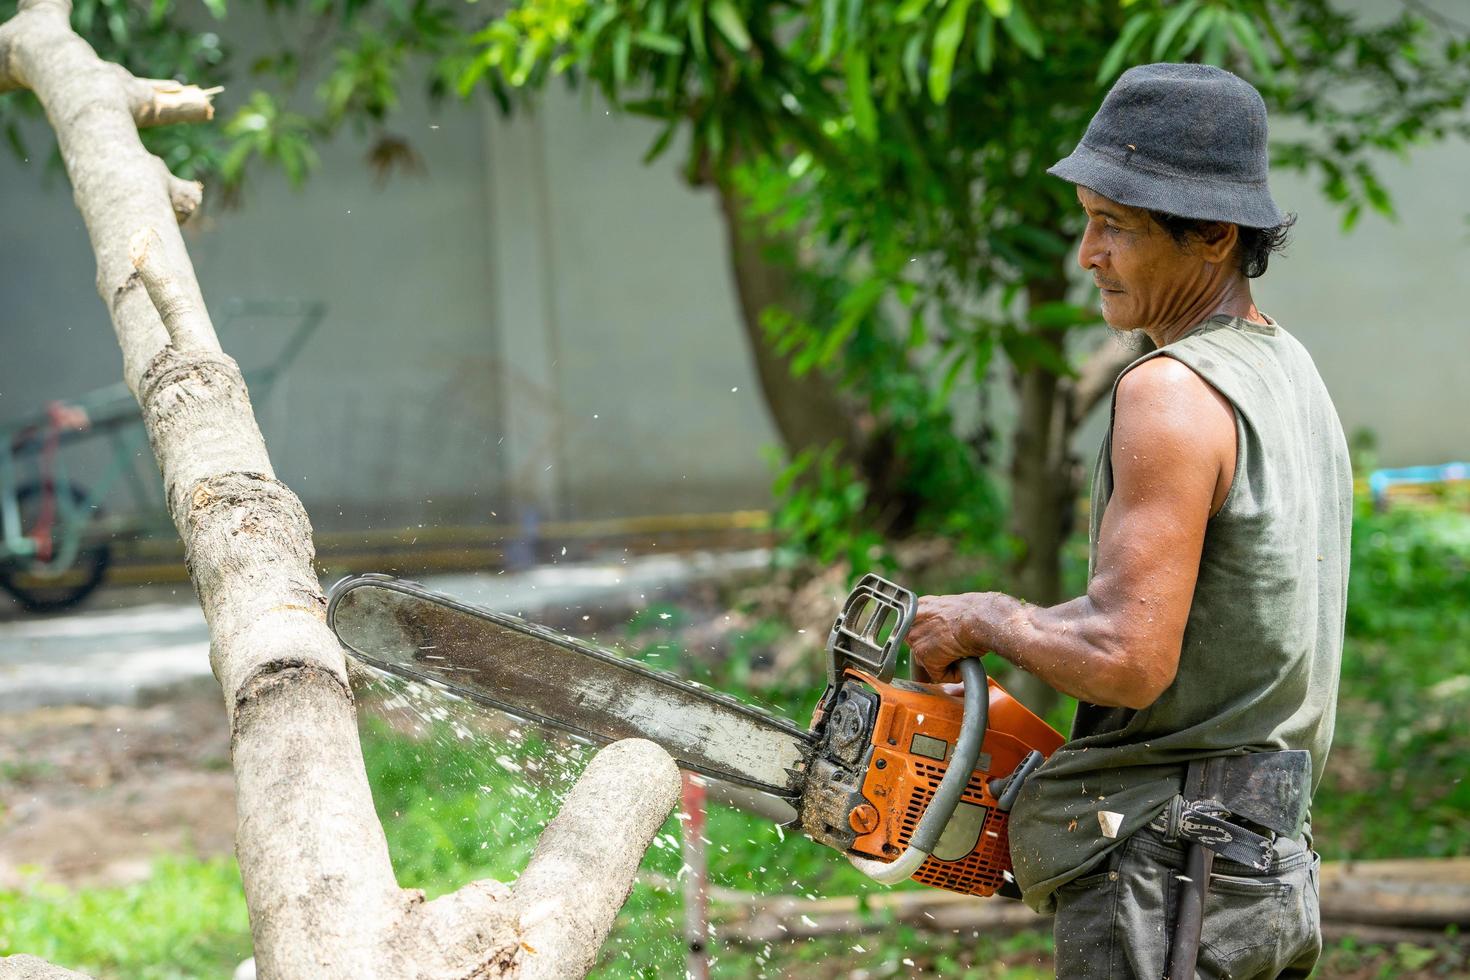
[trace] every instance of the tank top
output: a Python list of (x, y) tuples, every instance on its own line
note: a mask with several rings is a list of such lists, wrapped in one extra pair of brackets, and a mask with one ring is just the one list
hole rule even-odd
[[(1140, 710), (1079, 703), (1070, 740), (1027, 782), (1009, 818), (1013, 866), (1026, 903), (1041, 912), (1052, 908), (1054, 889), (1090, 871), (1111, 850), (1155, 817), (1181, 789), (1184, 764), (1193, 759), (1258, 751), (1307, 748), (1312, 756), (1314, 788), (1324, 769), (1334, 723), (1346, 605), (1352, 510), (1352, 477), (1344, 432), (1324, 384), (1304, 346), (1278, 325), (1219, 315), (1184, 337), (1135, 361), (1127, 370), (1152, 357), (1172, 357), (1188, 366), (1231, 402), (1236, 420), (1237, 450), (1233, 480), (1221, 509), (1209, 520), (1176, 678), (1152, 705)], [(1095, 570), (1099, 527), (1113, 489), (1111, 420), (1094, 472), (1090, 526), (1090, 570)], [(1114, 840), (1102, 835), (1098, 811), (1123, 814), (1122, 827)]]

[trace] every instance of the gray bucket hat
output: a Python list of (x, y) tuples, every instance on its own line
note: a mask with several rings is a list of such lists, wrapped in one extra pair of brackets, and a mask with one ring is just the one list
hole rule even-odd
[(1074, 152), (1046, 171), (1120, 203), (1190, 218), (1228, 222), (1252, 228), (1273, 228), (1284, 220), (1268, 189), (1267, 121), (1265, 103), (1255, 88), (1232, 73), (1209, 65), (1159, 63), (1130, 68), (1114, 83)]

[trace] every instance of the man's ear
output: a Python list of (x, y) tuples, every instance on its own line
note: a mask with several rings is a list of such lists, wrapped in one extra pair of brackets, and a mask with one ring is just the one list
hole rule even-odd
[(1223, 264), (1230, 259), (1239, 241), (1239, 229), (1236, 224), (1224, 222), (1212, 222), (1201, 227), (1195, 237), (1196, 247), (1200, 256), (1204, 261), (1214, 264)]

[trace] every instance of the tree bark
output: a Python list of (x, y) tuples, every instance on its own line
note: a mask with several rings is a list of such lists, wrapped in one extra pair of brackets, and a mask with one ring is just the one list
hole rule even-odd
[[(1016, 596), (1032, 603), (1048, 606), (1064, 601), (1061, 554), (1074, 529), (1078, 498), (1088, 478), (1084, 463), (1071, 448), (1078, 428), (1101, 401), (1109, 396), (1120, 371), (1146, 350), (1146, 336), (1110, 334), (1098, 344), (1074, 377), (1059, 376), (1041, 363), (1013, 370), (1017, 409), (1010, 474), (1011, 507), (1010, 532), (1021, 546), (1011, 568), (1011, 589)], [(1013, 694), (1042, 714), (1059, 702), (1056, 693), (1028, 676), (1014, 684)], [(1027, 292), (1032, 306), (1064, 299), (1067, 288), (1066, 277), (1059, 272), (1055, 278), (1031, 283)], [(1036, 338), (1051, 347), (1058, 358), (1066, 358), (1062, 332), (1038, 332)]]
[(769, 307), (781, 307), (798, 312), (806, 305), (790, 265), (768, 257), (769, 250), (780, 246), (746, 212), (747, 203), (726, 180), (715, 181), (724, 222), (731, 270), (741, 312), (741, 320), (768, 411), (785, 448), (792, 457), (806, 448), (822, 448), (837, 440), (844, 445), (844, 458), (856, 463), (860, 458), (864, 442), (850, 405), (845, 404), (831, 381), (816, 370), (799, 379), (792, 374), (788, 358), (774, 350), (761, 325), (761, 314)]
[(32, 89), (47, 112), (97, 259), (96, 287), (108, 308), (123, 355), (125, 381), (137, 398), (211, 637), (211, 662), (229, 713), (239, 815), (237, 848), (260, 974), (267, 977), (408, 977), (574, 976), (587, 971), (627, 894), (637, 862), (678, 797), (678, 774), (666, 753), (647, 742), (615, 745), (595, 757), (516, 888), (482, 881), (432, 902), (396, 883), (367, 783), (343, 654), (324, 620), (325, 601), (314, 572), (310, 522), (297, 497), (275, 478), (238, 366), (219, 347), (177, 223), (198, 205), (198, 187), (177, 180), (138, 141), (137, 124), (209, 118), (209, 90), (136, 79), (102, 60), (70, 28), (67, 0), (21, 0), (18, 13), (0, 28), (0, 89)]
[[(776, 350), (761, 324), (761, 314), (772, 306), (800, 313), (811, 303), (802, 293), (792, 261), (796, 261), (794, 244), (778, 241), (760, 227), (759, 222), (747, 216), (747, 203), (727, 180), (716, 182), (726, 233), (732, 276), (741, 310), (741, 321), (767, 408), (789, 458), (809, 449), (820, 450), (836, 442), (839, 446), (838, 459), (853, 468), (867, 482), (869, 510), (874, 531), (899, 536), (911, 531), (922, 505), (905, 486), (908, 476), (907, 461), (898, 453), (894, 430), (882, 420), (874, 417), (858, 399), (845, 397), (833, 380), (818, 369), (796, 378), (787, 357)], [(771, 257), (771, 252), (784, 249), (793, 253), (790, 262)]]

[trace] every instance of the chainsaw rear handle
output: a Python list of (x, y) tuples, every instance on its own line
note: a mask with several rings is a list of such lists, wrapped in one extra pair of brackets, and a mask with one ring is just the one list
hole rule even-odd
[(980, 658), (968, 658), (957, 662), (964, 683), (963, 718), (960, 732), (946, 770), (934, 795), (909, 840), (906, 850), (894, 862), (884, 862), (849, 854), (851, 864), (870, 878), (884, 884), (896, 884), (910, 878), (930, 855), (958, 806), (978, 761), (988, 724), (989, 692), (988, 677)]

